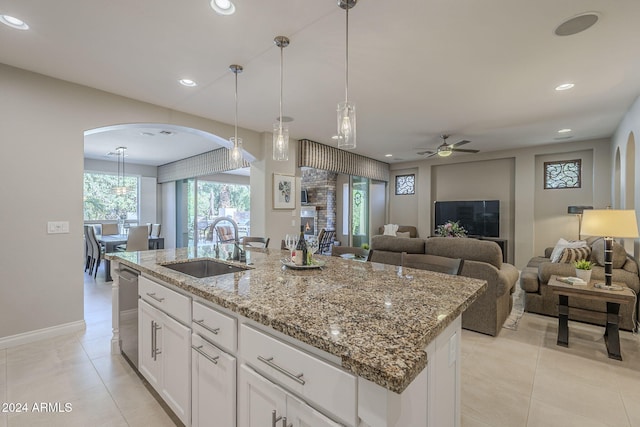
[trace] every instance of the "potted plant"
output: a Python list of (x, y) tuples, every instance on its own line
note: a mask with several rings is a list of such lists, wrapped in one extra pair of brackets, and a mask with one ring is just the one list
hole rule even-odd
[(443, 224), (437, 226), (435, 233), (437, 236), (444, 237), (467, 237), (467, 232), (464, 227), (459, 224), (459, 221), (449, 220)]
[(592, 270), (593, 265), (591, 261), (585, 260), (577, 260), (574, 264), (576, 271), (576, 276), (586, 282), (590, 281)]

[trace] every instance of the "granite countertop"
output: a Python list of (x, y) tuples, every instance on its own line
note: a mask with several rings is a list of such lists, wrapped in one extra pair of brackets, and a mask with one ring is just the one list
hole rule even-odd
[(247, 249), (249, 270), (199, 279), (169, 269), (160, 264), (216, 257), (211, 246), (108, 254), (107, 258), (135, 268), (148, 276), (154, 277), (340, 358), (343, 369), (400, 394), (427, 365), (426, 346), (473, 302), (487, 287), (486, 281), (407, 268), (400, 275), (396, 266), (316, 255), (315, 258), (326, 263), (322, 269), (292, 270), (282, 266), (281, 259), (289, 255), (284, 251), (273, 249)]

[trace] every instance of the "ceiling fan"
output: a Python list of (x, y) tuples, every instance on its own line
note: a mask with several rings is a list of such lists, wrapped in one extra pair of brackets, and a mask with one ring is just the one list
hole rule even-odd
[(446, 142), (449, 137), (450, 136), (444, 133), (441, 137), (443, 141), (441, 145), (437, 147), (436, 151), (421, 151), (416, 154), (423, 155), (429, 154), (427, 157), (431, 157), (437, 155), (441, 157), (445, 157), (450, 156), (454, 152), (477, 153), (479, 152), (479, 150), (467, 149), (461, 149), (457, 147), (472, 142), (467, 140), (463, 140), (456, 143), (448, 144)]

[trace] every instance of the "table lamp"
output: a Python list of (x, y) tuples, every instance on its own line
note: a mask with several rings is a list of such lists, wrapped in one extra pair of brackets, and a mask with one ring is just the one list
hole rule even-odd
[(613, 238), (639, 238), (636, 215), (634, 210), (623, 210), (605, 209), (603, 210), (584, 210), (582, 214), (582, 233), (586, 235), (604, 237), (605, 253), (605, 286), (610, 287), (612, 283), (612, 276)]

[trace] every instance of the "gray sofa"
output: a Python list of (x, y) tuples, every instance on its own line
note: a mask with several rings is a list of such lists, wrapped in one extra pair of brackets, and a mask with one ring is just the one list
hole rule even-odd
[(401, 252), (414, 253), (421, 253), (463, 259), (464, 263), (461, 275), (484, 280), (488, 282), (488, 289), (462, 314), (462, 328), (494, 336), (498, 335), (504, 322), (511, 312), (512, 304), (512, 295), (518, 280), (519, 272), (513, 265), (504, 263), (500, 246), (494, 242), (468, 238), (457, 238), (435, 237), (426, 239), (416, 238), (400, 238), (392, 236), (373, 236), (371, 240), (371, 248), (374, 252), (375, 258), (381, 262), (398, 265)]
[[(557, 317), (558, 298), (547, 285), (551, 275), (566, 276), (575, 276), (574, 264), (551, 262), (550, 258), (553, 248), (545, 248), (545, 255), (532, 258), (521, 273), (520, 286), (525, 292), (525, 311), (535, 313)], [(613, 260), (612, 281), (620, 283), (632, 289), (636, 294), (640, 293), (640, 280), (638, 264), (625, 250), (620, 244), (614, 242), (613, 249)], [(595, 315), (591, 310), (606, 311), (605, 303), (586, 300), (579, 298), (571, 298), (569, 319), (602, 325), (606, 324), (604, 315)], [(602, 238), (591, 238), (586, 240), (591, 249), (591, 260), (596, 264), (592, 270), (592, 280), (604, 280), (604, 246)], [(637, 316), (637, 304), (623, 304), (620, 308), (620, 328), (633, 331)]]

